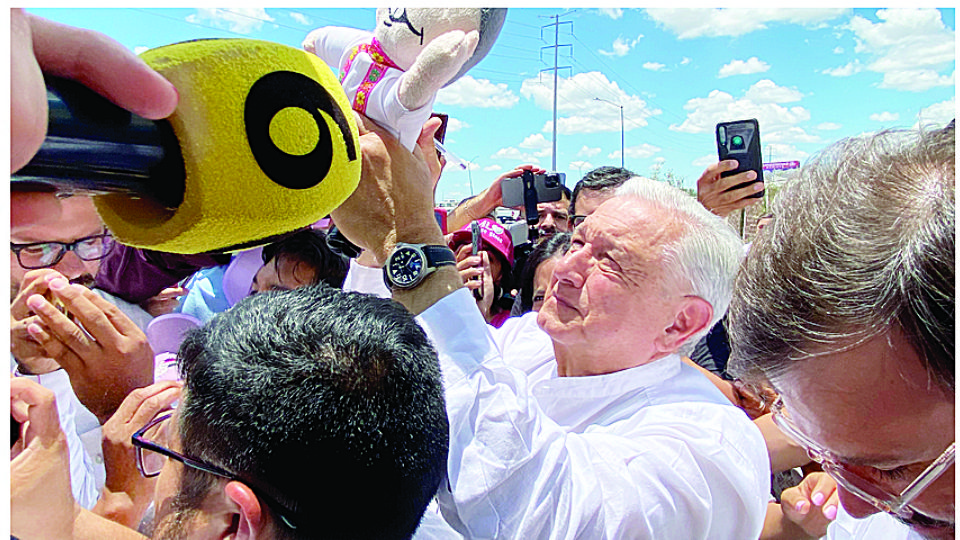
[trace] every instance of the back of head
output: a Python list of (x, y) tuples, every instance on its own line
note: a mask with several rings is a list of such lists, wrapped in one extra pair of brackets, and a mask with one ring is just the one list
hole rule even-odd
[[(278, 526), (278, 538), (410, 538), (446, 470), (448, 430), (437, 356), (420, 327), (403, 307), (389, 300), (314, 285), (287, 291), (263, 293), (249, 297), (187, 337), (180, 350), (181, 370), (186, 382), (180, 429), (184, 452), (232, 471), (291, 509), (296, 530)], [(214, 478), (187, 468), (184, 473), (184, 486)]]
[(577, 199), (582, 190), (595, 191), (601, 191), (612, 190), (617, 188), (630, 178), (638, 176), (636, 174), (624, 168), (608, 166), (601, 166), (590, 171), (575, 185), (570, 198), (570, 213), (573, 215)]
[(746, 377), (774, 379), (804, 358), (853, 347), (898, 325), (925, 364), (934, 382), (950, 395), (954, 390), (955, 132), (950, 128), (937, 131), (887, 131), (864, 137), (841, 140), (820, 153), (804, 166), (798, 178), (782, 190), (772, 206), (777, 219), (764, 232), (764, 242), (755, 243), (737, 283), (737, 296), (732, 304), (729, 325), (732, 346), (731, 369)]
[(742, 242), (735, 232), (723, 219), (709, 211), (690, 195), (668, 184), (641, 177), (635, 176), (623, 184), (617, 191), (617, 197), (632, 197), (664, 209), (673, 216), (682, 233), (677, 241), (663, 248), (663, 262), (666, 275), (690, 283), (693, 292), (712, 306), (713, 316), (707, 327), (690, 337), (679, 350), (680, 354), (690, 354), (698, 340), (710, 330), (725, 314), (731, 299), (734, 280), (743, 256)]

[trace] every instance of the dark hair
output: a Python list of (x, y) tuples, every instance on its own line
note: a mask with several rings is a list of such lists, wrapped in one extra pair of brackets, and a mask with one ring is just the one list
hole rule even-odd
[(748, 378), (774, 380), (807, 358), (850, 348), (899, 326), (938, 387), (952, 396), (955, 385), (954, 309), (955, 303), (955, 133), (953, 129), (933, 131), (886, 131), (870, 136), (842, 140), (824, 150), (803, 167), (798, 178), (783, 189), (772, 206), (777, 217), (763, 243), (755, 243), (736, 281), (736, 294), (729, 313), (732, 370)]
[[(180, 370), (186, 384), (179, 425), (184, 452), (235, 473), (291, 509), (296, 530), (277, 524), (278, 538), (410, 538), (446, 471), (448, 427), (437, 355), (412, 315), (392, 300), (315, 285), (287, 291), (273, 291), (248, 297), (188, 336), (180, 348)], [(213, 476), (185, 467), (182, 490), (197, 482), (212, 481)]]
[(611, 190), (620, 186), (628, 179), (637, 175), (631, 171), (624, 168), (608, 166), (601, 166), (586, 173), (580, 181), (578, 181), (573, 190), (570, 200), (569, 214), (574, 216), (574, 210), (578, 196), (582, 190), (597, 191)]
[(541, 263), (558, 254), (565, 253), (570, 245), (571, 233), (559, 232), (546, 238), (536, 245), (529, 254), (520, 276), (519, 291), (520, 301), (520, 311), (514, 315), (530, 312), (533, 306), (534, 280), (537, 269)]
[(327, 243), (326, 236), (322, 231), (310, 228), (294, 233), (278, 241), (265, 246), (262, 251), (262, 258), (265, 265), (272, 259), (279, 274), (279, 264), (281, 260), (290, 260), (295, 264), (294, 271), (303, 263), (315, 270), (315, 276), (312, 284), (323, 283), (337, 288), (341, 288), (348, 272), (348, 263), (346, 258), (330, 249)]
[(569, 188), (564, 185), (560, 185), (562, 195), (561, 199), (566, 198), (569, 202), (572, 198), (572, 192)]

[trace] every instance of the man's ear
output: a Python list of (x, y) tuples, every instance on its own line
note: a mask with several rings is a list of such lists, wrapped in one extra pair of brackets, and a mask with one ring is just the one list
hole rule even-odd
[(223, 488), (223, 500), (232, 514), (229, 525), (225, 528), (221, 537), (225, 540), (254, 540), (258, 538), (262, 538), (266, 527), (267, 518), (258, 498), (248, 486), (238, 481), (230, 481)]
[(701, 331), (709, 325), (713, 315), (713, 310), (711, 304), (702, 298), (695, 296), (686, 296), (681, 301), (672, 325), (666, 328), (654, 342), (659, 352), (668, 353), (674, 352), (678, 349), (693, 335)]

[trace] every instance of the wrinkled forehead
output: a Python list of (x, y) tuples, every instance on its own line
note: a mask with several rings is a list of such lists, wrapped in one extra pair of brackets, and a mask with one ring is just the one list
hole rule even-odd
[(682, 229), (679, 223), (663, 208), (643, 200), (631, 197), (615, 197), (604, 202), (588, 217), (577, 231), (588, 241), (602, 240), (610, 248), (620, 251), (624, 261), (639, 264), (647, 264), (660, 261), (665, 247), (674, 243), (679, 239)]

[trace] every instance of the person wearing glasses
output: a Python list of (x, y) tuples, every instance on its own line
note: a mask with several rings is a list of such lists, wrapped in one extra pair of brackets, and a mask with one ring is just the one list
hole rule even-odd
[(891, 131), (839, 141), (813, 158), (774, 200), (773, 211), (781, 225), (764, 232), (764, 241), (755, 244), (738, 278), (729, 317), (731, 368), (738, 376), (770, 383), (780, 395), (772, 407), (774, 423), (835, 479), (842, 509), (828, 530), (828, 539), (955, 539), (955, 131), (952, 124), (945, 129)]
[[(424, 332), (402, 306), (388, 300), (314, 284), (288, 291), (273, 291), (250, 296), (189, 335), (179, 350), (183, 387), (175, 408), (143, 416), (142, 410), (173, 402), (177, 382), (165, 381), (131, 393), (115, 415), (132, 427), (133, 420), (140, 423), (130, 437), (127, 468), (140, 477), (155, 479), (153, 489), (145, 491), (135, 478), (128, 478), (131, 500), (140, 512), (127, 508), (126, 523), (138, 523), (146, 493), (153, 493), (154, 515), (149, 533), (154, 538), (224, 538), (304, 540), (313, 538), (404, 539), (412, 537), (447, 470), (448, 427), (437, 355)], [(44, 526), (23, 516), (72, 516), (76, 537), (145, 538), (135, 530), (85, 511), (62, 512), (64, 504), (72, 508), (67, 482), (61, 480), (44, 490), (30, 483), (15, 491), (12, 507), (13, 534)], [(34, 451), (18, 454), (18, 465), (33, 464), (33, 470), (55, 479), (66, 465), (54, 418), (37, 418), (18, 411), (17, 419), (36, 421), (19, 446)], [(15, 409), (50, 400), (30, 397), (29, 381), (16, 381)], [(23, 470), (13, 466), (12, 477), (23, 478)], [(22, 538), (54, 537), (41, 534)]]

